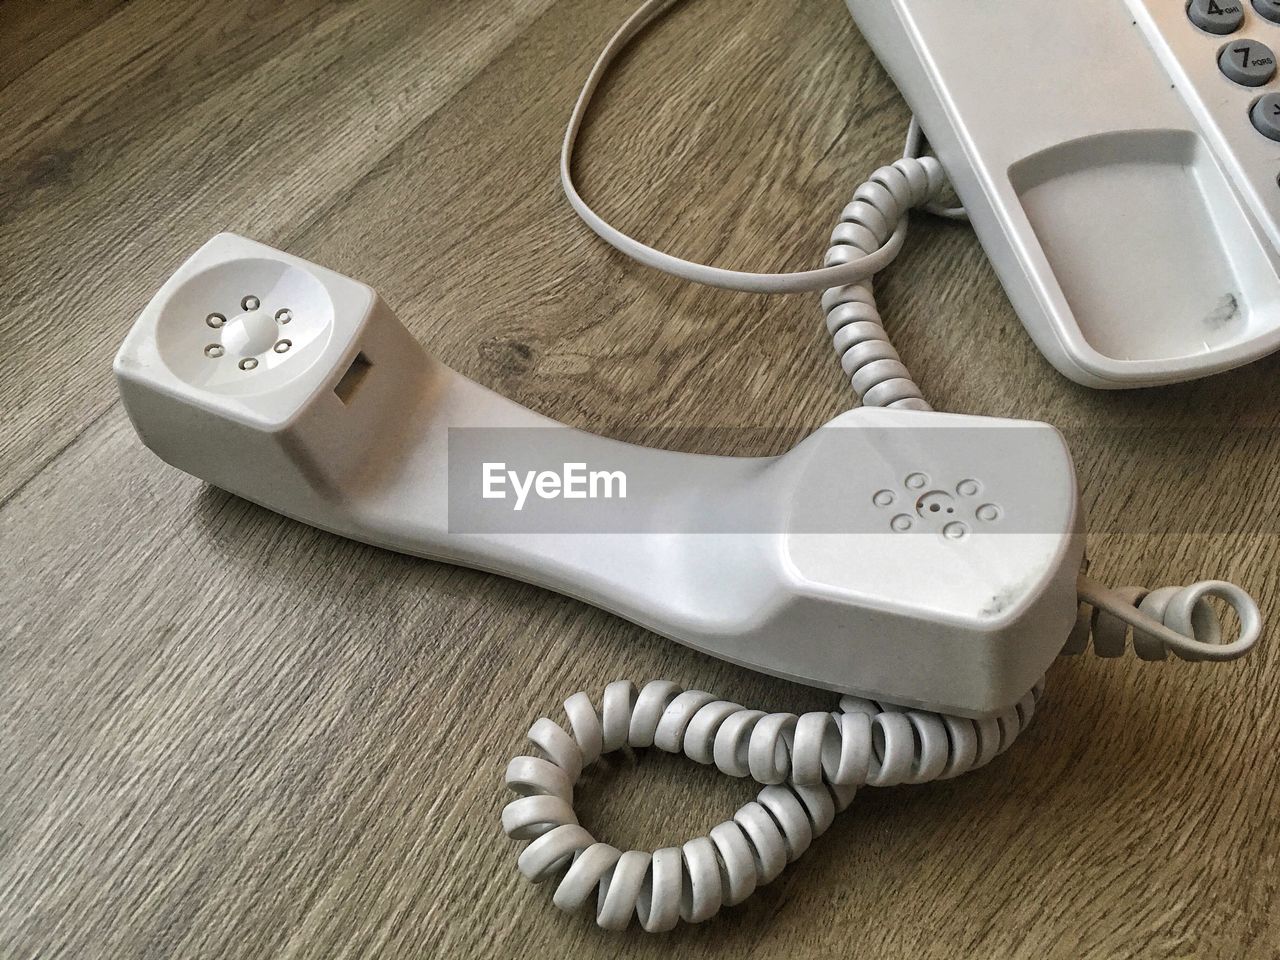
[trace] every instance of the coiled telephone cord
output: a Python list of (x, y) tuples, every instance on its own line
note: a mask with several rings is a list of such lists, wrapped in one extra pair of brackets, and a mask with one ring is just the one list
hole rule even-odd
[[(540, 755), (516, 756), (506, 768), (506, 784), (518, 795), (502, 811), (503, 830), (513, 839), (529, 841), (517, 860), (520, 871), (535, 883), (557, 878), (553, 901), (560, 908), (573, 911), (591, 902), (600, 927), (620, 931), (635, 917), (646, 932), (670, 930), (681, 920), (696, 923), (742, 901), (796, 860), (850, 803), (859, 787), (913, 784), (954, 777), (984, 765), (1011, 746), (1030, 721), (1043, 692), (1043, 678), (1016, 705), (994, 718), (972, 719), (844, 695), (837, 711), (796, 714), (757, 711), (658, 679), (637, 690), (628, 680), (608, 684), (598, 707), (582, 692), (564, 702), (568, 729), (544, 716), (527, 733)], [(823, 268), (787, 274), (745, 273), (686, 261), (657, 250), (613, 228), (592, 210), (575, 188), (571, 170), (575, 140), (595, 90), (614, 58), (638, 32), (677, 0), (648, 0), (617, 31), (593, 67), (573, 110), (561, 151), (561, 178), (567, 197), (582, 219), (606, 241), (642, 263), (695, 282), (751, 292), (787, 293), (823, 289), (822, 309), (843, 369), (864, 405), (931, 409), (889, 340), (875, 303), (871, 278), (897, 256), (905, 239), (908, 212), (918, 208), (943, 217), (964, 218), (963, 208), (945, 206), (946, 177), (937, 159), (920, 155), (924, 137), (913, 119), (902, 158), (878, 170), (855, 191), (834, 230)], [(580, 775), (603, 755), (628, 747), (677, 753), (736, 778), (750, 777), (762, 786), (759, 796), (710, 831), (677, 847), (624, 851), (596, 839), (579, 823), (572, 801)], [(1143, 659), (1228, 660), (1244, 655), (1257, 640), (1262, 624), (1256, 603), (1241, 588), (1218, 580), (1181, 587), (1110, 590), (1082, 576), (1078, 585), (1082, 613), (1062, 652), (1118, 656), (1130, 647)], [(1240, 621), (1240, 637), (1225, 645), (1210, 596), (1230, 604)]]

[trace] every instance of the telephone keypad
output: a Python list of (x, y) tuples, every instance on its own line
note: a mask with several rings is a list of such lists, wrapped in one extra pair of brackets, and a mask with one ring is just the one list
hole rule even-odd
[(1280, 0), (1181, 0), (1181, 8), (1176, 0), (1123, 0), (1132, 15), (1132, 25), (1143, 33), (1171, 81), (1170, 88), (1186, 105), (1209, 146), (1222, 160), (1233, 183), (1260, 219), (1271, 246), (1280, 251), (1280, 48)]
[[(1234, 83), (1250, 87), (1264, 86), (1276, 78), (1277, 70), (1276, 54), (1265, 44), (1246, 37), (1230, 41), (1219, 48), (1217, 60), (1220, 72)], [(1187, 0), (1186, 13), (1193, 24), (1208, 33), (1224, 36), (1235, 32), (1245, 25), (1246, 13), (1243, 0)], [(1259, 133), (1273, 141), (1280, 142), (1280, 94), (1270, 93), (1252, 102), (1248, 111), (1251, 124)], [(1280, 0), (1249, 0), (1255, 12), (1266, 21), (1280, 25)]]

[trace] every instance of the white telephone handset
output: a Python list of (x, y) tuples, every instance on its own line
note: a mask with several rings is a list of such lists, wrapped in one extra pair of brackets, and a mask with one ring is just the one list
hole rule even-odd
[[(1043, 424), (865, 407), (842, 415), (784, 456), (768, 460), (699, 456), (637, 447), (561, 426), (457, 374), (424, 352), (377, 294), (364, 285), (252, 241), (223, 233), (196, 252), (152, 299), (119, 352), (116, 368), (125, 404), (142, 439), (167, 462), (245, 498), (326, 530), (399, 551), (503, 573), (587, 600), (687, 644), (755, 669), (833, 690), (973, 716), (992, 715), (1018, 702), (1059, 652), (1076, 616), (1075, 584), (1083, 556), (1073, 467), (1061, 435)], [(576, 462), (626, 477), (629, 503), (613, 510), (583, 502), (577, 526), (538, 517), (534, 503), (484, 503), (485, 466), (500, 460), (505, 474)], [(244, 332), (261, 323), (265, 336)]]

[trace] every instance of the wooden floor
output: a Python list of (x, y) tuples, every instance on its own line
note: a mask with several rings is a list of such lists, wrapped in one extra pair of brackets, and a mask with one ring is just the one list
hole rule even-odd
[[(812, 298), (753, 297), (699, 289), (634, 266), (591, 237), (560, 196), (554, 166), (562, 126), (592, 57), (636, 0), (0, 0), (0, 958), (451, 957), (1280, 957), (1280, 642), (1233, 666), (1060, 661), (1032, 730), (991, 767), (947, 784), (867, 792), (775, 885), (711, 923), (656, 938), (608, 934), (551, 908), (549, 890), (522, 881), (498, 824), (502, 771), (530, 721), (579, 688), (596, 694), (611, 679), (667, 677), (770, 709), (814, 708), (829, 697), (712, 661), (585, 606), (531, 587), (362, 547), (287, 521), (173, 471), (140, 446), (117, 399), (110, 359), (142, 305), (179, 262), (213, 233), (230, 228), (370, 282), (435, 354), (465, 374), (567, 423), (639, 442), (692, 426), (690, 450), (772, 454), (850, 405)], [(837, 1), (701, 0), (678, 9), (620, 67), (583, 142), (584, 188), (608, 216), (666, 249), (739, 267), (811, 266), (848, 191), (899, 147), (907, 112)], [(1234, 578), (1278, 611), (1279, 357), (1198, 384), (1118, 395), (1086, 391), (1056, 375), (1033, 349), (966, 226), (922, 221), (880, 289), (892, 336), (939, 409), (1048, 419), (1069, 435), (1091, 517), (1093, 573), (1111, 584)], [(582, 793), (586, 822), (616, 844), (667, 845), (708, 829), (754, 792), (691, 764), (651, 754), (592, 779)]]

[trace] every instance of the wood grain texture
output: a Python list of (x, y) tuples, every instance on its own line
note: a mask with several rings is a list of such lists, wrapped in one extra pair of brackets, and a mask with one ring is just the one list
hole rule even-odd
[[(611, 679), (667, 677), (767, 709), (813, 708), (828, 696), (712, 661), (580, 604), (524, 585), (352, 544), (283, 519), (170, 470), (141, 448), (115, 396), (109, 360), (143, 302), (188, 253), (221, 228), (239, 231), (370, 282), (432, 351), (463, 373), (570, 424), (641, 442), (680, 434), (687, 450), (772, 454), (849, 404), (812, 298), (765, 298), (701, 289), (635, 267), (594, 240), (561, 200), (554, 170), (561, 129), (591, 58), (634, 0), (330, 0), (89, 3), (2, 0), (0, 13), (0, 631), (0, 955), (6, 958), (493, 957), (1280, 957), (1279, 645), (1231, 667), (1076, 660), (1055, 665), (1043, 710), (1017, 746), (982, 772), (930, 787), (870, 790), (776, 883), (714, 922), (658, 938), (606, 935), (520, 879), (498, 823), (502, 770), (530, 721), (579, 688), (595, 694)], [(898, 149), (907, 111), (837, 2), (703, 1), (682, 6), (623, 61), (582, 141), (584, 191), (621, 225), (671, 251), (742, 267), (808, 267), (852, 186)], [(879, 290), (894, 340), (938, 408), (1051, 420), (1071, 439), (1093, 528), (1094, 572), (1107, 583), (1177, 583), (1215, 574), (1247, 584), (1270, 614), (1280, 608), (1275, 552), (1280, 482), (1275, 358), (1204, 382), (1120, 395), (1086, 391), (1057, 376), (1031, 346), (967, 228), (923, 220)], [(586, 822), (611, 841), (654, 847), (707, 830), (754, 791), (672, 757), (645, 755), (594, 773), (582, 793)]]

